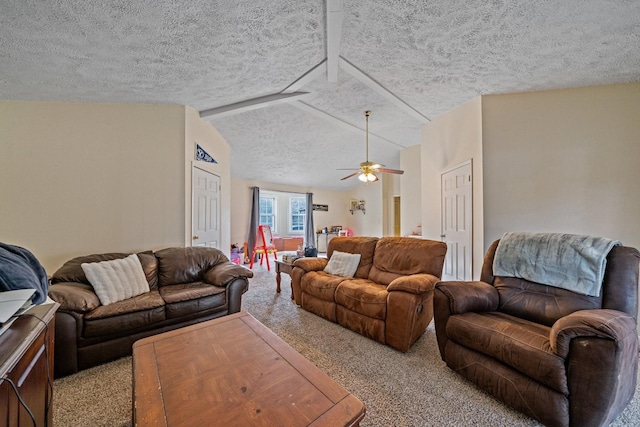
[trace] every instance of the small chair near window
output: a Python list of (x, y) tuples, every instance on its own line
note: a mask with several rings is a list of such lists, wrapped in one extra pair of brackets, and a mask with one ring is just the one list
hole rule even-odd
[(255, 245), (253, 249), (253, 255), (250, 261), (250, 269), (252, 269), (254, 261), (256, 255), (260, 256), (260, 265), (262, 265), (263, 260), (266, 259), (267, 268), (270, 272), (269, 254), (274, 253), (274, 259), (277, 260), (277, 250), (274, 243), (270, 226), (266, 225), (260, 225), (257, 232)]

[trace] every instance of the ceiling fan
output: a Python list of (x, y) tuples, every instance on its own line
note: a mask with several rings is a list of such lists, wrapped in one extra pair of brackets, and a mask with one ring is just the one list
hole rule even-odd
[(403, 174), (404, 170), (389, 169), (384, 167), (384, 165), (379, 164), (369, 161), (368, 155), (369, 137), (368, 125), (371, 112), (370, 110), (365, 110), (364, 114), (366, 118), (366, 161), (361, 163), (359, 169), (337, 169), (340, 170), (355, 170), (357, 171), (340, 179), (344, 180), (352, 177), (358, 175), (358, 179), (364, 182), (374, 182), (378, 180), (376, 172), (396, 174)]

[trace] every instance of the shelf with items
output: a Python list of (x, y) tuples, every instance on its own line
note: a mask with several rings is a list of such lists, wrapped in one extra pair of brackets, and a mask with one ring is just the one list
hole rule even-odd
[(349, 210), (353, 216), (354, 211), (362, 211), (363, 214), (365, 214), (365, 201), (363, 200), (351, 200), (350, 202), (350, 206)]

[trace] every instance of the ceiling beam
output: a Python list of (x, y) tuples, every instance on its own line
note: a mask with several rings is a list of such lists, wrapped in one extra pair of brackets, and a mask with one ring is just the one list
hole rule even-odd
[[(343, 120), (311, 105), (302, 101), (294, 102), (291, 105), (299, 108), (310, 114), (328, 121), (344, 129), (361, 133), (362, 135), (366, 135), (366, 130)], [(405, 148), (405, 147), (393, 141), (370, 132), (368, 136), (376, 138), (400, 148)]]
[(339, 63), (339, 58), (341, 41), (343, 17), (344, 17), (343, 4), (343, 0), (326, 0), (326, 19), (327, 25), (326, 29), (327, 39), (327, 81), (333, 83), (337, 82)]
[(341, 56), (340, 55), (339, 60), (340, 69), (341, 68), (359, 81), (375, 91), (382, 96), (408, 114), (423, 123), (427, 123), (431, 120), (423, 115), (375, 80), (357, 67)]
[(267, 107), (282, 102), (287, 102), (301, 98), (309, 94), (308, 92), (293, 92), (291, 93), (277, 93), (250, 99), (218, 107), (205, 110), (199, 112), (201, 118), (214, 115), (217, 117), (221, 117), (261, 108)]
[(327, 61), (328, 60), (324, 59), (317, 65), (312, 68), (300, 77), (281, 92), (282, 93), (291, 93), (295, 92), (299, 90), (309, 83), (315, 80), (326, 73), (327, 67)]

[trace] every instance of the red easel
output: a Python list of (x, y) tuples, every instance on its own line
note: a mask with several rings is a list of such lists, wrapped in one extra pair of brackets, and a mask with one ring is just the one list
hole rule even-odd
[(262, 265), (263, 259), (266, 258), (267, 269), (270, 271), (270, 266), (268, 256), (272, 252), (274, 255), (274, 259), (277, 260), (277, 250), (273, 242), (270, 226), (266, 225), (260, 225), (257, 232), (255, 244), (253, 250), (253, 254), (250, 260), (250, 269), (252, 269), (254, 261), (256, 255), (261, 255), (260, 261), (260, 265)]

